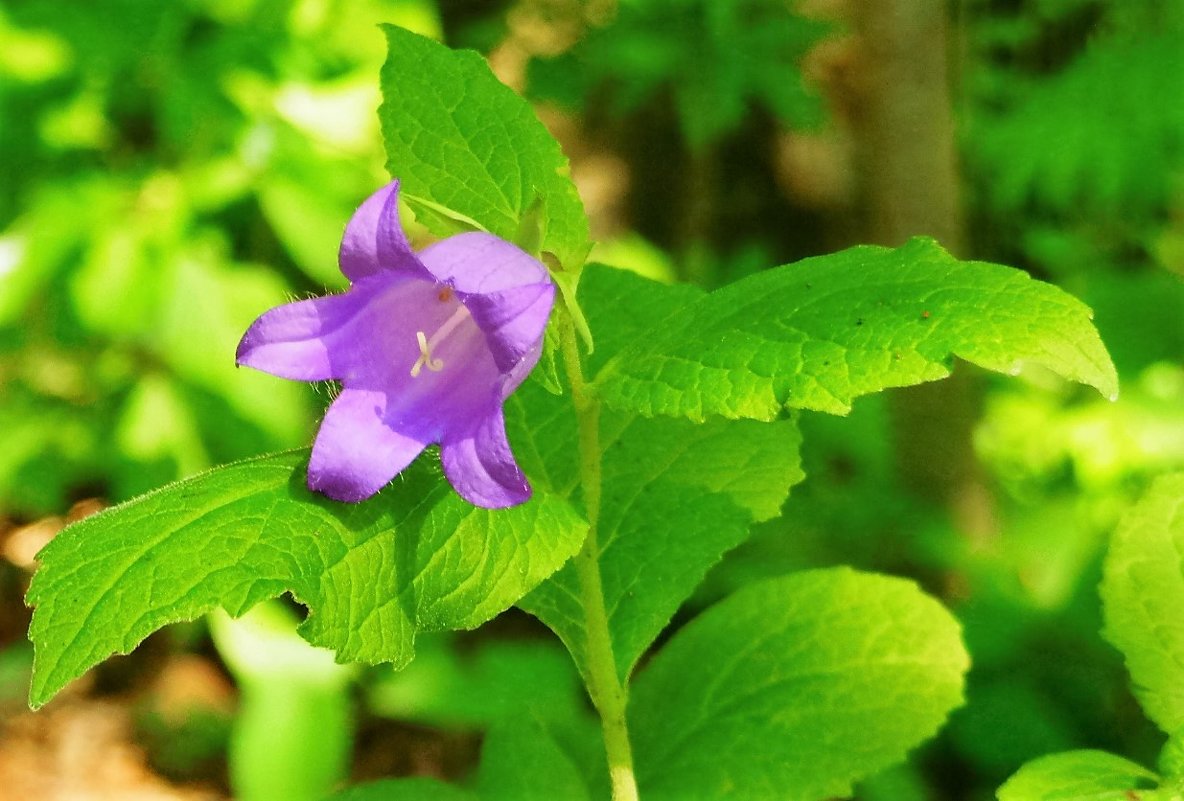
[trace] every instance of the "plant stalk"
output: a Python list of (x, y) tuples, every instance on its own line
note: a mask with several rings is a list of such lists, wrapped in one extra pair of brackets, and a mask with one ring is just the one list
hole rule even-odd
[(587, 680), (590, 694), (601, 720), (611, 784), (613, 801), (637, 801), (638, 796), (626, 718), (627, 692), (618, 677), (610, 634), (599, 562), (598, 525), (601, 495), (601, 453), (599, 443), (600, 404), (584, 377), (575, 326), (566, 308), (561, 308), (561, 349), (572, 392), (578, 422), (580, 474), (588, 523), (588, 532), (581, 551), (574, 557), (584, 612)]

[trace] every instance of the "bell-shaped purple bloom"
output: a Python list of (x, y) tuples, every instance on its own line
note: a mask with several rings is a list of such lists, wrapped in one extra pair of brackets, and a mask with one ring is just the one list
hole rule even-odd
[(308, 487), (337, 500), (356, 502), (375, 494), (430, 444), (439, 442), (444, 473), (458, 494), (477, 506), (500, 509), (529, 499), (530, 486), (515, 461), (505, 434), (503, 404), (537, 362), (555, 291), (544, 265), (513, 245), (485, 232), (464, 233), (436, 243), (417, 254), (412, 251), (399, 224), (397, 209), (398, 181), (394, 181), (367, 199), (348, 222), (338, 261), (351, 286), (342, 294), (287, 304), (264, 313), (246, 332), (237, 350), (237, 362), (295, 381), (339, 380), (343, 389), (327, 411), (315, 441), (308, 470)]

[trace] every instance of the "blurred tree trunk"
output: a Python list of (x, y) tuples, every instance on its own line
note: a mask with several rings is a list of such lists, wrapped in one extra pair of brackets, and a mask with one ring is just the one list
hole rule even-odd
[[(853, 121), (858, 148), (869, 237), (875, 242), (896, 247), (913, 235), (931, 235), (954, 254), (963, 254), (964, 234), (951, 97), (949, 0), (854, 0), (850, 6), (860, 54), (854, 82), (856, 112)], [(899, 470), (906, 487), (949, 508), (957, 526), (974, 538), (987, 537), (995, 528), (993, 502), (973, 449), (972, 433), (979, 412), (981, 389), (975, 375), (959, 370), (949, 380), (896, 392), (891, 396)]]

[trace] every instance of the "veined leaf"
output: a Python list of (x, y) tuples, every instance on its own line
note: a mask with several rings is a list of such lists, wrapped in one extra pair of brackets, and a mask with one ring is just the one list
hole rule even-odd
[(1180, 617), (1184, 602), (1184, 565), (1180, 559), (1184, 549), (1184, 473), (1160, 477), (1140, 502), (1126, 514), (1112, 537), (1101, 586), (1106, 638), (1124, 654), (1136, 695), (1148, 716), (1169, 734), (1184, 729), (1184, 618)]
[(969, 662), (956, 621), (942, 606), (905, 580), (839, 568), (806, 572), (746, 587), (713, 607), (683, 628), (660, 650), (635, 681), (629, 712), (641, 795), (648, 799), (769, 799), (809, 801), (850, 794), (852, 783), (902, 760), (908, 751), (932, 735), (951, 711), (962, 703), (963, 678)]
[[(598, 540), (602, 585), (619, 675), (622, 681), (715, 562), (747, 537), (751, 523), (776, 516), (791, 487), (803, 478), (799, 461), (800, 436), (794, 421), (763, 422), (716, 420), (702, 426), (683, 420), (644, 418), (631, 413), (604, 410), (600, 427), (603, 488)], [(599, 343), (592, 364), (629, 345), (640, 326), (669, 314), (702, 292), (685, 286), (665, 286), (619, 270), (590, 265), (581, 282), (581, 299)], [(578, 446), (574, 413), (567, 398), (561, 401), (528, 384), (507, 403), (507, 419), (529, 475), (551, 481), (548, 489), (565, 497), (578, 494)], [(585, 666), (584, 612), (576, 569), (570, 563), (519, 604), (540, 618), (562, 638), (582, 671)]]
[(789, 409), (813, 409), (844, 415), (856, 397), (890, 387), (911, 385), (946, 377), (954, 355), (991, 370), (1013, 372), (1026, 363), (1040, 364), (1068, 379), (1093, 385), (1108, 397), (1117, 394), (1116, 372), (1091, 322), (1088, 308), (1055, 286), (1035, 281), (1021, 271), (988, 263), (958, 261), (931, 240), (918, 238), (897, 249), (863, 246), (762, 272), (700, 298), (639, 335), (606, 364), (595, 380), (601, 398), (611, 406), (649, 416), (666, 415), (701, 421), (713, 416), (773, 420)]
[(41, 553), (27, 601), (36, 607), (30, 631), (36, 654), (30, 702), (39, 707), (67, 683), (109, 655), (128, 652), (153, 631), (170, 622), (188, 620), (219, 607), (238, 616), (263, 599), (289, 592), (310, 610), (300, 632), (313, 644), (334, 649), (339, 660), (403, 664), (412, 658), (416, 631), (472, 628), (504, 610), (566, 561), (580, 546), (587, 526), (564, 500), (542, 493), (515, 509), (494, 512), (470, 506), (450, 489), (427, 459), (421, 458), (380, 495), (359, 504), (339, 504), (309, 492), (304, 485), (305, 450), (240, 462), (167, 487), (84, 520), (62, 531)]
[[(455, 51), (422, 36), (388, 24), (385, 28), (390, 52), (380, 75), (384, 102), (379, 111), (391, 175), (400, 179), (410, 204), (438, 234), (454, 233), (441, 223), (438, 206), (477, 223), (491, 233), (526, 246), (537, 243), (539, 252), (552, 252), (567, 271), (578, 272), (590, 247), (587, 218), (568, 172), (568, 161), (526, 101), (496, 79), (485, 60), (474, 51)], [(524, 225), (538, 229), (524, 232)]]

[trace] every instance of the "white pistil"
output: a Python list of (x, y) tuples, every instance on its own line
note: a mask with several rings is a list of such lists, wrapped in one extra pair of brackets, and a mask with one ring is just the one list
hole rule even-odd
[(444, 361), (432, 357), (432, 349), (436, 347), (442, 342), (466, 319), (470, 316), (466, 307), (462, 303), (454, 313), (429, 339), (423, 331), (416, 331), (416, 337), (421, 355), (412, 366), (410, 370), (410, 376), (414, 378), (418, 377), (423, 367), (427, 367), (430, 371), (438, 372), (444, 368)]
[(413, 378), (417, 377), (425, 365), (430, 370), (436, 372), (440, 371), (443, 367), (443, 363), (441, 360), (432, 358), (430, 351), (430, 345), (423, 331), (417, 331), (416, 335), (420, 351), (420, 356), (410, 369), (410, 376)]

